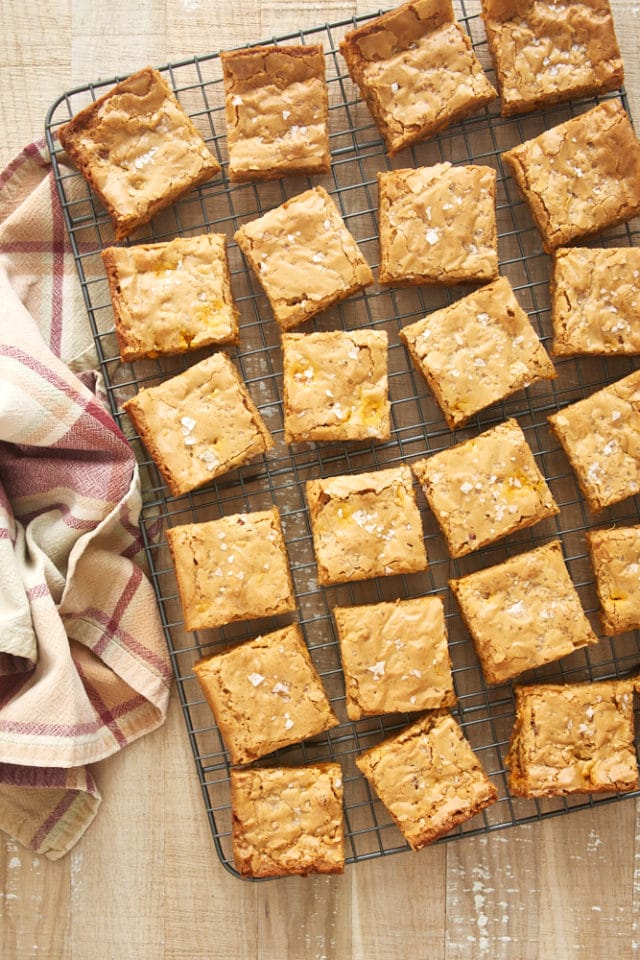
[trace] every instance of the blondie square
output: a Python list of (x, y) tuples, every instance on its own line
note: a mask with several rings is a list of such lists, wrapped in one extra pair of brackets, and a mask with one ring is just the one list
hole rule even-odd
[(640, 526), (632, 526), (586, 531), (586, 538), (590, 553), (601, 610), (601, 621), (604, 632), (609, 636), (640, 628)]
[(602, 681), (582, 684), (521, 686), (515, 688), (516, 718), (506, 762), (509, 769), (509, 787), (512, 794), (525, 797), (550, 797), (571, 794), (636, 790), (638, 783), (638, 768), (634, 742), (633, 685), (631, 681)]
[(336, 874), (344, 872), (345, 855), (343, 804), (343, 785), (340, 764), (328, 762), (299, 768), (285, 767), (231, 769), (230, 774), (232, 817), (232, 840), (235, 865), (241, 875), (255, 878), (315, 874)]
[(271, 45), (248, 48), (221, 53), (225, 94), (225, 110), (229, 156), (229, 176), (232, 181), (269, 180), (294, 175), (327, 173), (331, 169), (328, 130), (328, 101), (323, 50), (321, 46), (281, 46)]
[(596, 95), (620, 87), (624, 79), (624, 71), (608, 0), (508, 0), (482, 0), (483, 18), (502, 102), (502, 116), (509, 116), (540, 108), (561, 101)]
[(310, 513), (319, 584), (323, 586), (381, 576), (422, 571), (427, 568), (427, 558), (423, 538), (422, 524), (413, 489), (411, 473), (407, 466), (402, 466), (363, 474), (311, 480), (306, 483), (306, 494)]
[(235, 234), (235, 238), (268, 297), (275, 319), (283, 330), (289, 330), (373, 282), (373, 275), (355, 240), (346, 227), (335, 203), (323, 187), (318, 186), (300, 194), (255, 220), (243, 224)]
[(285, 440), (289, 443), (299, 441), (326, 441), (388, 439), (390, 432), (390, 407), (388, 395), (387, 357), (388, 339), (386, 332), (361, 329), (348, 332), (336, 331), (305, 334), (287, 333), (282, 335)]
[(412, 848), (417, 850), (445, 835), (455, 826), (466, 821), (497, 800), (497, 792), (454, 718), (447, 713), (431, 713), (357, 757), (355, 761), (363, 775), (367, 778)]
[(556, 376), (555, 369), (526, 314), (520, 305), (507, 278), (501, 277), (495, 281), (415, 323), (404, 327), (400, 333), (418, 370), (424, 375), (442, 410), (448, 425), (452, 430), (466, 423), (470, 417), (494, 403), (542, 379), (552, 379)]
[(179, 495), (195, 489), (271, 448), (273, 441), (239, 374), (230, 359), (224, 353), (217, 353), (194, 365), (182, 373), (156, 386), (141, 389), (136, 396), (123, 404), (148, 452), (157, 465), (172, 494)]
[(444, 162), (431, 167), (378, 172), (380, 259), (379, 279), (382, 284), (455, 284), (461, 282), (482, 282), (496, 278), (498, 271), (497, 232), (495, 207), (496, 171), (486, 166), (457, 166)]
[(450, 584), (470, 633), (487, 682), (494, 684), (504, 683), (526, 671), (557, 660), (584, 646), (599, 642), (586, 617), (564, 561), (560, 540), (554, 540), (541, 547), (509, 558), (503, 563), (451, 580)]
[(176, 574), (186, 629), (193, 630), (216, 627), (236, 621), (271, 616), (294, 610), (296, 604), (278, 508), (265, 511), (232, 515), (213, 521), (180, 525), (166, 531)]
[(591, 510), (596, 512), (640, 492), (640, 369), (606, 387), (548, 417), (551, 428), (561, 443), (575, 473), (580, 487)]
[(629, 118), (620, 101), (608, 100), (584, 113), (552, 128), (504, 153), (503, 157), (508, 165), (540, 231), (544, 249), (548, 253), (575, 240), (595, 234), (635, 216), (640, 210), (640, 147)]
[(232, 647), (197, 662), (194, 671), (212, 711), (233, 763), (251, 762), (276, 750), (309, 738), (336, 726), (338, 722), (310, 656), (298, 624), (291, 625)]
[(92, 188), (111, 217), (117, 241), (123, 239), (192, 187), (211, 178), (220, 171), (220, 164), (207, 148), (201, 136), (160, 73), (148, 67), (124, 80), (77, 114), (58, 131), (59, 140), (65, 151)]
[(448, 646), (443, 603), (440, 597), (431, 596), (359, 606), (334, 608), (334, 616), (338, 632), (345, 684), (347, 714), (352, 721), (378, 714), (436, 709), (456, 703)]
[(569, 356), (583, 354), (640, 354), (640, 247), (610, 248), (560, 248), (555, 252), (552, 285), (552, 320), (554, 337), (551, 351), (558, 356)]
[(102, 251), (113, 306), (115, 326), (121, 360), (129, 361), (169, 354), (177, 354), (207, 346), (238, 342), (238, 313), (232, 296), (225, 238), (223, 234), (207, 234), (196, 237), (179, 237), (168, 242), (122, 247), (109, 247)]
[(350, 73), (366, 102), (385, 142), (389, 154), (394, 155), (404, 148), (440, 131), (452, 123), (480, 109), (497, 96), (474, 53), (471, 42), (455, 19), (451, 0), (412, 0), (346, 34), (339, 47)]
[(511, 419), (473, 438), (415, 463), (412, 467), (447, 542), (451, 557), (458, 558), (464, 556), (518, 530), (528, 527), (560, 512), (517, 421)]

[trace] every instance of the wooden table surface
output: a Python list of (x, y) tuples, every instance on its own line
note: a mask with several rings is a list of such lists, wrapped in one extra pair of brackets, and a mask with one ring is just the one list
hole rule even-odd
[[(355, 865), (339, 878), (305, 878), (248, 885), (230, 876), (216, 860), (178, 701), (174, 694), (166, 726), (94, 769), (104, 799), (97, 819), (70, 855), (55, 863), (34, 855), (0, 835), (0, 956), (5, 960), (30, 958), (170, 960), (204, 958), (227, 960), (298, 960), (438, 958), (631, 958), (640, 939), (640, 807), (633, 799), (537, 823)], [(58, 95), (71, 87), (130, 72), (148, 63), (157, 65), (378, 9), (379, 0), (126, 0), (47, 0), (2, 0), (0, 39), (0, 166), (4, 166), (24, 144), (42, 136), (45, 111)], [(614, 14), (625, 61), (632, 114), (640, 120), (640, 5), (613, 1)]]

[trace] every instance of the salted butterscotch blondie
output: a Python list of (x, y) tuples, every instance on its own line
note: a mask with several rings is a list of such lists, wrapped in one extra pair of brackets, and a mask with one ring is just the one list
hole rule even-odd
[(267, 295), (276, 321), (283, 330), (289, 330), (373, 282), (373, 275), (354, 238), (348, 230), (334, 201), (323, 187), (318, 186), (294, 197), (255, 220), (243, 224), (234, 236)]
[(207, 234), (195, 237), (179, 237), (167, 242), (120, 247), (108, 247), (102, 252), (114, 313), (115, 328), (121, 360), (128, 361), (168, 354), (177, 354), (207, 346), (234, 343), (238, 341), (238, 313), (232, 296), (225, 236), (221, 234)]
[(640, 628), (640, 526), (625, 526), (616, 528), (588, 530), (585, 535), (590, 553), (601, 610), (601, 621), (604, 632), (609, 636)]
[(278, 508), (274, 507), (269, 510), (231, 515), (212, 521), (178, 525), (167, 530), (167, 537), (175, 570), (186, 629), (193, 630), (216, 627), (236, 621), (277, 615), (295, 609), (295, 598)]
[(320, 45), (289, 46), (267, 45), (220, 53), (225, 91), (225, 110), (229, 156), (229, 176), (232, 181), (269, 180), (289, 175), (328, 173), (330, 166), (330, 156), (328, 130), (328, 100), (323, 49)]
[(608, 0), (482, 0), (482, 13), (501, 98), (503, 116), (509, 116), (540, 108), (561, 101), (596, 95), (623, 86), (624, 70)]
[(516, 420), (511, 419), (471, 439), (412, 464), (412, 468), (446, 539), (451, 556), (455, 558), (464, 556), (518, 530), (528, 527), (558, 513), (559, 509), (536, 461), (522, 429)]
[(497, 800), (497, 792), (455, 719), (449, 713), (433, 712), (355, 758), (356, 764), (369, 781), (412, 848), (417, 850), (443, 836), (456, 826), (468, 820)]
[(390, 155), (440, 131), (452, 123), (480, 109), (496, 97), (496, 92), (484, 73), (470, 40), (455, 19), (451, 0), (411, 0), (346, 34), (339, 47), (352, 78), (359, 88), (377, 124)]
[(595, 248), (559, 248), (554, 255), (552, 286), (552, 314), (553, 334), (552, 351), (556, 356), (626, 354), (640, 354), (640, 247)]
[(504, 153), (503, 157), (508, 165), (540, 231), (545, 252), (550, 253), (557, 248), (630, 219), (640, 212), (640, 146), (626, 111), (619, 101), (607, 100), (584, 113), (552, 128)]
[(235, 366), (224, 353), (216, 353), (159, 385), (140, 389), (137, 395), (123, 404), (148, 452), (158, 467), (172, 494), (179, 495), (194, 490), (273, 447), (273, 440)]
[(220, 171), (220, 164), (210, 152), (200, 134), (159, 72), (147, 67), (124, 80), (77, 114), (58, 131), (59, 140), (65, 151), (95, 192), (109, 214), (114, 226), (116, 240), (123, 239), (192, 187), (211, 178)]
[(410, 469), (403, 465), (368, 473), (310, 480), (306, 485), (306, 494), (309, 508), (317, 567), (318, 582), (321, 586), (381, 576), (422, 571), (428, 567), (420, 515), (415, 498)]
[(430, 710), (452, 705), (456, 702), (448, 644), (443, 602), (440, 597), (426, 596), (411, 599), (348, 607), (336, 607), (333, 612), (338, 633), (345, 685), (347, 714), (352, 721), (378, 714)]
[(212, 711), (233, 763), (249, 763), (276, 750), (319, 734), (336, 726), (338, 722), (307, 648), (299, 626), (293, 624), (286, 627), (239, 644), (196, 662), (194, 671)]
[(496, 172), (492, 167), (471, 165), (457, 166), (445, 162), (433, 166), (378, 172), (380, 264), (379, 277), (381, 283), (408, 284), (455, 284), (461, 282), (481, 282), (493, 279), (498, 273), (497, 233), (495, 208)]
[(638, 766), (634, 744), (633, 682), (616, 680), (577, 684), (516, 686), (516, 718), (506, 762), (509, 769), (509, 789), (515, 796), (532, 797), (548, 797), (579, 793), (618, 792), (636, 789), (638, 785)]
[(557, 660), (582, 647), (598, 642), (583, 609), (563, 558), (562, 545), (558, 539), (536, 549), (510, 557), (503, 563), (482, 569), (449, 581), (472, 639), (486, 679), (491, 684), (503, 683), (526, 671)]
[(386, 439), (390, 436), (390, 406), (388, 394), (387, 354), (388, 340), (387, 332), (362, 329), (348, 332), (341, 331), (315, 332), (307, 334), (285, 333), (282, 337), (283, 365), (284, 429), (286, 442)]
[(404, 327), (400, 333), (418, 370), (424, 375), (442, 410), (448, 425), (452, 430), (466, 423), (469, 418), (481, 410), (542, 379), (553, 379), (556, 375), (554, 367), (525, 312), (520, 305), (508, 279), (501, 277), (446, 307), (433, 312), (421, 320)]
[(548, 417), (551, 428), (561, 443), (575, 473), (580, 487), (591, 510), (597, 511), (621, 501), (640, 491), (640, 370), (629, 375)]
[(327, 762), (303, 767), (254, 767), (230, 770), (232, 821), (232, 841), (235, 866), (241, 875), (255, 878), (315, 874), (338, 874), (344, 871), (345, 851), (343, 805), (343, 784), (340, 764)]

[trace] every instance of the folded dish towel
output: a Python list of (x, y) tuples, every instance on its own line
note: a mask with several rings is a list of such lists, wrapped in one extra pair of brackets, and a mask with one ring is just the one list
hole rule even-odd
[(131, 448), (104, 407), (97, 375), (88, 368), (95, 359), (80, 287), (65, 236), (61, 212), (44, 147), (33, 144), (0, 175), (0, 533), (0, 828), (32, 849), (56, 860), (72, 848), (96, 814), (101, 794), (86, 766), (104, 758), (160, 725), (166, 716), (170, 682), (170, 665), (152, 588), (138, 565), (141, 543), (137, 522), (141, 503), (137, 468)]

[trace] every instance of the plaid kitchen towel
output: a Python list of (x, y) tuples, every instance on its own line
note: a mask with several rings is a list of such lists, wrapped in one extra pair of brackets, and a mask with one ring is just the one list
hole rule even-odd
[(136, 562), (141, 546), (137, 524), (140, 507), (139, 477), (131, 448), (107, 412), (99, 394), (92, 340), (47, 156), (42, 144), (28, 147), (0, 176), (0, 525), (0, 828), (32, 849), (56, 860), (69, 850), (94, 818), (101, 798), (87, 765), (104, 758), (160, 725), (166, 716), (171, 671), (152, 588)]

